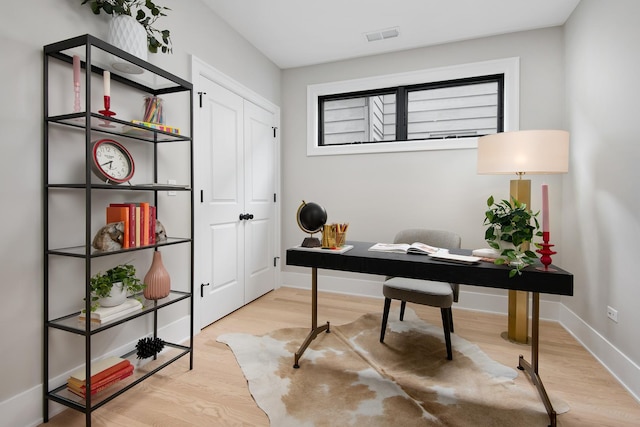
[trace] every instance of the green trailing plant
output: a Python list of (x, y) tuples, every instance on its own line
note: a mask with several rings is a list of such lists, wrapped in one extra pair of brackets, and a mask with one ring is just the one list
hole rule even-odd
[(102, 12), (112, 16), (125, 15), (134, 17), (143, 27), (147, 34), (148, 50), (152, 53), (157, 53), (159, 49), (163, 53), (172, 53), (172, 46), (169, 30), (160, 30), (154, 27), (156, 20), (161, 17), (166, 16), (165, 11), (172, 10), (166, 7), (159, 6), (150, 0), (83, 0), (81, 5), (88, 4), (93, 12), (96, 16)]
[(104, 273), (98, 273), (90, 278), (91, 296), (91, 311), (95, 311), (99, 306), (99, 299), (109, 297), (115, 283), (121, 282), (123, 287), (129, 295), (134, 295), (143, 291), (146, 285), (139, 279), (135, 276), (136, 270), (134, 266), (130, 264), (123, 264), (114, 267), (108, 270)]
[[(490, 247), (500, 251), (500, 256), (493, 262), (498, 265), (509, 264), (512, 268), (509, 273), (509, 278), (521, 273), (521, 269), (535, 261), (537, 257), (535, 253), (529, 249), (523, 250), (523, 244), (532, 242), (534, 236), (542, 236), (539, 230), (539, 223), (537, 219), (538, 211), (534, 214), (527, 208), (526, 204), (520, 202), (511, 197), (511, 201), (503, 200), (496, 203), (492, 195), (487, 201), (488, 209), (485, 213), (484, 225), (488, 225), (485, 234), (485, 239)], [(510, 244), (506, 249), (504, 243)]]

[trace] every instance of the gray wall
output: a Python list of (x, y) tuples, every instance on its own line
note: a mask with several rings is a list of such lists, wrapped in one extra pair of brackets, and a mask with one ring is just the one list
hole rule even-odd
[[(638, 337), (640, 289), (637, 271), (637, 245), (640, 240), (640, 199), (638, 195), (640, 148), (638, 141), (638, 108), (637, 95), (640, 91), (640, 58), (636, 47), (640, 44), (640, 27), (637, 22), (640, 11), (640, 2), (633, 0), (619, 0), (608, 2), (593, 0), (582, 0), (566, 26), (566, 100), (568, 124), (571, 135), (571, 172), (564, 180), (565, 187), (562, 211), (563, 245), (566, 249), (565, 264), (576, 275), (576, 292), (574, 297), (562, 299), (565, 305), (636, 364), (636, 369), (620, 379), (625, 382), (639, 381), (640, 343)], [(614, 323), (606, 317), (607, 304), (618, 310), (619, 323)]]
[[(426, 227), (455, 230), (462, 236), (463, 246), (469, 248), (485, 247), (483, 222), (487, 197), (509, 198), (509, 180), (516, 177), (476, 175), (476, 149), (306, 157), (306, 85), (513, 57), (520, 57), (521, 83), (520, 108), (520, 129), (563, 128), (563, 28), (552, 28), (400, 52), (283, 71), (283, 143), (282, 147), (283, 159), (283, 248), (299, 244), (304, 236), (295, 222), (295, 213), (302, 200), (318, 202), (327, 209), (330, 222), (350, 222), (348, 240), (391, 241), (396, 231), (406, 227)], [(561, 176), (532, 176), (532, 208), (537, 211), (541, 206), (540, 187), (543, 181), (549, 183), (551, 190), (551, 206), (560, 207)], [(499, 293), (505, 292), (473, 288), (476, 292)], [(564, 250), (558, 239), (559, 260)], [(286, 271), (305, 271), (301, 269), (284, 267)], [(559, 218), (559, 208), (552, 215)]]
[[(0, 28), (0, 41), (2, 60), (0, 68), (0, 119), (3, 153), (0, 157), (0, 204), (0, 223), (4, 224), (0, 261), (2, 298), (0, 302), (0, 411), (0, 426), (21, 426), (36, 422), (41, 415), (42, 311), (42, 174), (42, 49), (44, 45), (87, 33), (106, 39), (107, 17), (93, 15), (89, 7), (76, 0), (34, 0), (27, 2), (16, 2), (5, 14), (5, 22)], [(191, 80), (191, 54), (217, 68), (275, 104), (280, 105), (280, 70), (199, 1), (164, 0), (159, 3), (172, 9), (159, 23), (172, 31), (173, 55), (150, 55), (149, 61), (166, 69), (187, 80)], [(61, 342), (53, 342), (54, 346), (61, 347)]]

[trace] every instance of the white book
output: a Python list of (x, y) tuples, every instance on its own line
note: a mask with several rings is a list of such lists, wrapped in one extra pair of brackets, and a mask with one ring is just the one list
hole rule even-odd
[[(139, 304), (124, 310), (116, 312), (109, 316), (104, 316), (99, 319), (91, 317), (91, 322), (97, 324), (102, 324), (133, 314), (138, 311), (142, 311), (142, 305), (139, 301), (135, 301)], [(83, 324), (86, 320), (86, 317), (84, 313), (80, 313), (79, 319)]]
[(389, 252), (396, 253), (402, 253), (425, 254), (425, 255), (435, 253), (439, 251), (447, 251), (446, 249), (442, 249), (419, 242), (415, 242), (411, 244), (405, 244), (399, 243), (395, 244), (387, 243), (377, 243), (369, 248), (369, 251)]
[(123, 303), (117, 306), (109, 307), (105, 307), (99, 306), (95, 311), (91, 312), (91, 318), (96, 319), (102, 319), (113, 315), (120, 312), (131, 309), (133, 307), (137, 307), (141, 308), (142, 304), (137, 299), (133, 298), (127, 298)]

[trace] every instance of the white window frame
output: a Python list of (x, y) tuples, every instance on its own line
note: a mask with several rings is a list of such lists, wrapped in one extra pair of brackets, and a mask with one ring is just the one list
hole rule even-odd
[(504, 132), (519, 130), (519, 57), (508, 58), (422, 70), (418, 71), (311, 85), (307, 85), (307, 156), (337, 155), (394, 152), (460, 149), (470, 149), (477, 148), (477, 138), (446, 139), (442, 140), (438, 139), (384, 142), (360, 144), (318, 146), (318, 97), (328, 95), (378, 89), (398, 86), (451, 80), (498, 74), (504, 74)]

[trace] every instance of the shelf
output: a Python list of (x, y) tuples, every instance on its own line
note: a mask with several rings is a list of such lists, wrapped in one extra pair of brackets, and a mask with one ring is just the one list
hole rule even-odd
[(152, 129), (115, 118), (116, 117), (107, 117), (94, 112), (90, 113), (87, 127), (87, 116), (86, 112), (79, 112), (70, 114), (49, 117), (45, 120), (52, 123), (84, 130), (88, 128), (92, 131), (149, 142), (154, 142), (158, 143), (182, 141), (191, 141), (191, 137), (180, 134), (171, 133), (156, 129)]
[(116, 190), (123, 191), (121, 190), (136, 191), (191, 191), (191, 188), (187, 185), (178, 185), (154, 183), (144, 184), (97, 184), (91, 183), (90, 185), (80, 184), (48, 184), (47, 188), (52, 189), (56, 188), (61, 189), (85, 189), (89, 187), (93, 189), (110, 190)]
[[(189, 238), (184, 238), (168, 237), (166, 241), (161, 242), (151, 245), (142, 246), (112, 251), (100, 251), (90, 247), (91, 252), (88, 256), (92, 258), (106, 256), (108, 256), (119, 253), (130, 252), (161, 247), (165, 246), (186, 243), (193, 241)], [(53, 255), (76, 257), (85, 258), (87, 255), (87, 247), (83, 245), (82, 246), (78, 246), (63, 248), (52, 249), (48, 250), (48, 254)]]
[[(44, 46), (43, 116), (44, 115), (42, 188), (43, 188), (43, 211), (45, 216), (43, 230), (43, 422), (49, 421), (49, 400), (85, 413), (85, 424), (91, 426), (91, 412), (185, 355), (189, 355), (189, 369), (193, 369), (194, 283), (193, 259), (193, 84), (88, 34)], [(98, 264), (108, 264), (109, 258), (99, 262), (93, 259), (131, 252), (131, 258), (148, 258), (150, 252), (171, 245), (188, 245), (175, 249), (181, 253), (189, 252), (188, 264), (183, 264), (190, 277), (180, 290), (172, 290), (166, 298), (155, 301), (143, 299), (144, 308), (102, 325), (79, 320), (80, 311), (91, 297), (89, 285), (82, 286), (78, 311), (59, 317), (60, 307), (51, 321), (50, 295), (58, 290), (64, 278), (48, 276), (54, 263), (56, 268), (63, 268), (71, 259), (82, 260), (86, 280)], [(82, 336), (83, 350), (69, 348), (74, 356), (82, 357), (85, 370), (91, 361), (87, 357), (95, 352), (94, 342), (99, 343), (98, 348), (119, 344), (133, 346), (130, 340), (127, 343), (105, 343), (98, 334), (112, 328), (130, 328), (126, 323), (146, 315), (145, 320), (130, 324), (140, 329), (135, 335), (158, 337), (166, 329), (167, 338), (181, 341), (188, 333), (173, 331), (174, 314), (165, 320), (159, 311), (176, 303), (188, 304), (189, 331), (187, 345), (165, 342), (165, 350), (157, 358), (137, 360), (135, 349), (125, 355), (135, 367), (134, 375), (85, 400), (68, 390), (66, 384), (56, 387), (50, 384), (50, 335), (53, 330)], [(103, 221), (95, 221), (104, 214), (104, 208), (97, 206), (122, 199), (126, 192), (137, 191), (142, 193), (133, 195), (140, 204), (145, 202), (157, 208), (160, 200), (163, 209), (178, 208), (181, 213), (188, 203), (189, 216), (183, 218), (190, 231), (182, 230), (179, 233), (190, 237), (172, 237), (151, 245), (104, 252), (93, 249), (90, 231), (102, 226)], [(172, 107), (180, 109), (188, 116), (188, 125), (183, 118), (180, 125), (180, 134), (155, 129), (132, 122), (135, 118), (120, 110), (115, 118), (97, 113), (103, 106), (102, 98), (98, 104), (92, 96), (92, 85), (110, 71), (111, 79), (126, 98), (143, 93), (145, 97), (179, 93), (183, 108), (172, 103)], [(146, 168), (145, 183), (132, 181), (117, 185), (91, 179), (91, 141), (109, 136), (126, 138), (126, 145), (140, 153), (139, 159)], [(49, 66), (54, 63), (56, 78), (66, 68), (70, 77), (76, 55), (79, 57), (85, 107), (77, 107), (75, 113), (59, 114), (66, 111), (57, 98), (51, 104), (64, 109), (53, 112), (49, 110), (51, 94), (59, 91), (49, 90), (58, 80), (50, 80)], [(79, 235), (83, 227), (85, 237), (70, 243), (83, 243), (79, 246), (50, 248), (58, 230), (50, 233), (51, 227), (61, 215), (75, 215), (67, 219), (72, 226), (77, 219)], [(175, 156), (184, 161), (180, 168), (181, 184), (159, 184), (160, 178), (178, 166), (172, 157), (166, 163), (163, 156)], [(85, 202), (83, 211), (76, 209), (71, 213), (59, 208), (61, 200), (70, 197)], [(69, 167), (78, 173), (70, 173), (69, 182), (51, 182), (52, 176)], [(181, 192), (181, 197), (164, 199), (159, 192)], [(60, 150), (68, 150), (70, 157), (63, 157)], [(55, 174), (50, 174), (50, 163), (55, 164)], [(183, 168), (188, 168), (189, 178), (183, 176)], [(160, 149), (160, 144), (176, 144)], [(76, 308), (64, 308), (64, 314)], [(135, 297), (143, 298), (142, 292)], [(83, 179), (78, 168), (84, 172)]]
[[(184, 346), (177, 344), (165, 342), (165, 350), (155, 360), (151, 359), (147, 362), (136, 359), (136, 350), (133, 350), (122, 357), (128, 358), (135, 367), (132, 376), (120, 381), (107, 389), (97, 393), (91, 397), (91, 401), (90, 410), (93, 411), (159, 371), (169, 365), (191, 352), (189, 347)], [(54, 401), (82, 412), (86, 412), (86, 400), (68, 390), (65, 384), (54, 389), (47, 394), (48, 399)]]
[[(158, 300), (154, 306), (154, 301), (146, 300), (140, 295), (137, 296), (143, 299), (144, 305), (142, 309), (134, 314), (107, 323), (102, 325), (95, 324), (91, 324), (90, 334), (94, 334), (113, 327), (126, 322), (135, 318), (140, 317), (153, 312), (159, 309), (187, 299), (191, 297), (190, 293), (172, 290), (170, 294), (165, 298)], [(47, 326), (52, 328), (59, 329), (78, 334), (85, 334), (86, 330), (84, 322), (80, 322), (78, 318), (80, 311), (74, 313), (48, 322)]]

